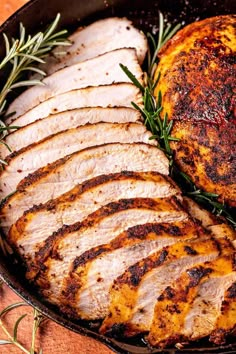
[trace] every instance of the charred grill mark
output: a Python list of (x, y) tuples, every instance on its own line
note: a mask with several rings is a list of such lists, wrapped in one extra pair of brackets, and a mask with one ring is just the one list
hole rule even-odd
[(236, 283), (233, 283), (231, 287), (227, 290), (227, 294), (226, 297), (236, 299)]
[(187, 254), (192, 255), (197, 255), (198, 254), (196, 250), (195, 250), (189, 246), (184, 246), (184, 250), (185, 250)]
[(172, 304), (174, 305), (167, 305), (167, 306), (166, 310), (171, 314), (176, 314), (174, 313), (179, 314), (182, 312), (179, 310), (179, 309), (177, 304)]
[(136, 264), (128, 268), (128, 279), (123, 279), (122, 276), (118, 277), (116, 282), (120, 284), (124, 283), (128, 283), (129, 284), (133, 287), (137, 287), (145, 274), (150, 270), (155, 267), (157, 267), (164, 263), (168, 256), (168, 252), (167, 248), (163, 248), (163, 249), (158, 255), (157, 259), (147, 258), (143, 261), (139, 262)]
[(39, 180), (46, 176), (52, 171), (56, 170), (58, 168), (68, 160), (71, 155), (66, 156), (56, 161), (41, 168), (25, 177), (23, 180), (21, 180), (17, 186), (17, 191), (20, 192), (24, 193), (26, 189), (35, 183)]
[[(167, 298), (170, 299), (172, 299), (174, 297), (174, 293), (172, 288), (169, 286), (165, 289), (165, 290)], [(160, 295), (158, 299), (160, 299), (162, 295)]]
[(165, 233), (169, 235), (178, 237), (183, 235), (183, 231), (179, 226), (172, 224), (160, 223), (162, 224), (152, 224), (138, 225), (134, 227), (132, 227), (127, 230), (127, 238), (130, 239), (135, 238), (145, 239), (148, 234), (151, 233), (158, 235)]
[(192, 268), (188, 270), (187, 269), (187, 274), (188, 274), (190, 278), (189, 287), (194, 287), (198, 285), (202, 278), (203, 278), (209, 274), (213, 271), (211, 268), (206, 268), (202, 266), (200, 266), (198, 267)]
[(103, 253), (104, 253), (108, 250), (108, 246), (106, 247), (96, 247), (87, 251), (80, 256), (75, 259), (73, 263), (73, 266), (72, 271), (74, 271), (79, 267), (84, 266), (87, 262), (92, 260), (94, 259)]
[(96, 258), (100, 255), (126, 246), (131, 246), (142, 241), (164, 237), (166, 233), (178, 237), (183, 236), (184, 234), (183, 230), (181, 230), (179, 226), (168, 224), (146, 224), (134, 226), (130, 228), (122, 233), (108, 244), (96, 247), (93, 248), (76, 258), (73, 264), (73, 271), (76, 271), (76, 268), (85, 265), (89, 261), (91, 261)]

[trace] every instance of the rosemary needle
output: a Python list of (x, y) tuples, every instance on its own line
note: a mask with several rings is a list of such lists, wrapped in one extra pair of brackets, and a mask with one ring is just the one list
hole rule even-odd
[[(45, 320), (45, 318), (38, 310), (34, 309), (33, 312), (34, 317), (32, 335), (30, 350), (27, 349), (19, 342), (18, 337), (18, 330), (19, 326), (22, 321), (27, 315), (28, 314), (24, 314), (19, 317), (14, 324), (13, 333), (11, 334), (6, 327), (2, 319), (3, 317), (13, 310), (23, 306), (28, 306), (27, 304), (23, 302), (18, 302), (20, 303), (15, 303), (8, 306), (0, 312), (0, 327), (5, 334), (7, 338), (8, 339), (4, 339), (0, 340), (0, 345), (14, 345), (20, 349), (23, 352), (27, 354), (36, 354), (35, 349), (35, 342), (36, 336), (38, 329), (43, 321)], [(38, 352), (40, 354), (44, 353), (43, 352), (41, 347)]]
[(6, 106), (6, 97), (11, 90), (22, 86), (43, 85), (43, 83), (39, 80), (31, 79), (33, 80), (22, 80), (22, 74), (25, 72), (35, 72), (45, 76), (44, 72), (38, 68), (36, 64), (41, 63), (45, 63), (43, 59), (48, 52), (51, 51), (54, 46), (62, 45), (66, 46), (71, 44), (68, 40), (65, 40), (66, 30), (55, 33), (55, 30), (58, 25), (60, 18), (60, 14), (58, 14), (55, 19), (45, 32), (39, 32), (32, 37), (31, 35), (26, 36), (26, 32), (23, 24), (20, 24), (19, 39), (15, 39), (9, 40), (6, 34), (3, 34), (6, 54), (4, 59), (0, 63), (0, 71), (7, 65), (11, 67), (10, 73), (0, 93), (0, 114)]

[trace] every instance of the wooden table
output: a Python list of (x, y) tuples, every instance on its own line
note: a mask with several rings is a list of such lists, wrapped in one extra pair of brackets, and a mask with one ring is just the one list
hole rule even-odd
[[(47, 321), (42, 327), (38, 334), (37, 338), (36, 347), (38, 348), (40, 344), (43, 349), (43, 354), (111, 354), (113, 352), (103, 345), (91, 339), (79, 335), (67, 330), (51, 321)], [(19, 340), (28, 348), (31, 341), (32, 317), (32, 310), (30, 307), (26, 306), (13, 311), (8, 315), (4, 321), (10, 330), (21, 314), (27, 313), (27, 317), (22, 322), (19, 328)], [(0, 24), (15, 11), (28, 1), (26, 0), (0, 0)], [(10, 304), (21, 301), (13, 292), (4, 285), (0, 289), (0, 311)], [(0, 354), (20, 354), (24, 352), (12, 345), (0, 345)], [(6, 338), (6, 337), (0, 327), (0, 340)]]

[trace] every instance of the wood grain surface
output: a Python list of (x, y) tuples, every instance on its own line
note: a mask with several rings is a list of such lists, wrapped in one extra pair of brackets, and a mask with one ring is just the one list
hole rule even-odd
[[(113, 352), (103, 345), (94, 340), (74, 333), (48, 320), (43, 325), (37, 336), (36, 348), (42, 347), (43, 351), (43, 354), (110, 354)], [(4, 323), (10, 331), (11, 331), (17, 318), (21, 315), (27, 313), (27, 315), (23, 320), (19, 327), (19, 339), (26, 348), (29, 348), (31, 342), (32, 320), (32, 310), (29, 306), (25, 306), (11, 312), (4, 319)], [(0, 24), (6, 20), (11, 14), (28, 1), (26, 0), (0, 0)], [(0, 312), (7, 306), (17, 302), (22, 301), (18, 296), (13, 293), (10, 289), (3, 285), (0, 289)], [(0, 345), (0, 354), (20, 354), (24, 352), (12, 345)], [(0, 339), (7, 339), (0, 327), (0, 329)]]

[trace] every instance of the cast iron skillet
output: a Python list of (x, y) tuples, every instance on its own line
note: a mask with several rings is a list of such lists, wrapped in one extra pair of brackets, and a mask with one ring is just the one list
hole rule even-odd
[[(60, 26), (72, 30), (82, 24), (88, 23), (100, 18), (111, 16), (126, 16), (132, 20), (134, 24), (145, 31), (150, 31), (153, 25), (158, 25), (158, 10), (161, 10), (172, 23), (178, 22), (189, 23), (195, 20), (222, 14), (231, 14), (236, 13), (236, 0), (161, 0), (157, 1), (151, 0), (91, 0), (87, 1), (79, 0), (32, 0), (13, 15), (0, 27), (0, 39), (2, 32), (6, 32), (9, 36), (17, 36), (20, 21), (27, 27), (27, 32), (32, 34), (42, 28), (53, 20), (59, 11), (62, 16)], [(182, 352), (185, 353), (202, 353), (206, 354), (215, 353), (219, 353), (223, 354), (236, 352), (236, 338), (229, 340), (228, 344), (223, 346), (217, 347), (210, 344), (206, 341), (202, 341), (195, 343), (180, 351), (176, 349), (156, 350), (147, 347), (142, 339), (136, 339), (132, 341), (122, 343), (115, 340), (107, 338), (97, 333), (95, 323), (87, 323), (80, 321), (72, 321), (59, 313), (57, 309), (50, 305), (46, 304), (25, 280), (18, 266), (14, 266), (13, 262), (0, 254), (0, 277), (5, 281), (7, 285), (28, 303), (38, 309), (46, 316), (65, 327), (83, 335), (92, 337), (102, 342), (118, 353), (133, 353), (137, 354), (152, 353), (166, 353), (173, 354)], [(0, 43), (0, 57), (4, 55), (3, 42), (1, 38)]]

